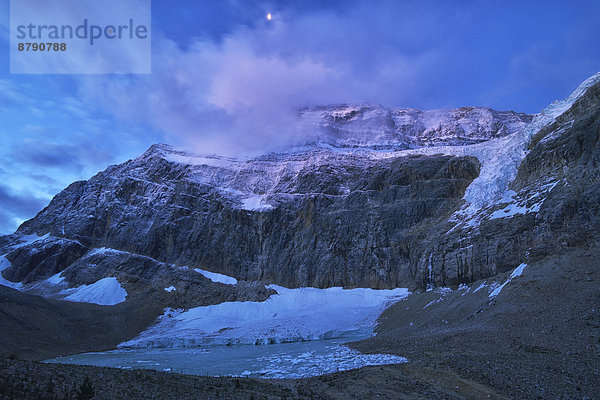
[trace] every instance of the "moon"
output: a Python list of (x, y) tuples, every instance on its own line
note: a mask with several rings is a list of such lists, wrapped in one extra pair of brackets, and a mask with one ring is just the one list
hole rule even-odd
[(272, 14), (271, 13), (267, 13), (266, 18), (269, 22), (272, 18)]

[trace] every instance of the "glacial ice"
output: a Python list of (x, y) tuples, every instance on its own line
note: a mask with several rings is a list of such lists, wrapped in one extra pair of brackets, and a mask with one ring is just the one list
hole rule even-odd
[(278, 379), (295, 379), (348, 370), (365, 366), (372, 365), (401, 364), (409, 361), (404, 357), (387, 354), (363, 354), (346, 346), (339, 345), (337, 346), (332, 346), (328, 352), (318, 352), (310, 351), (298, 355), (282, 353), (276, 357), (270, 356), (260, 357), (257, 361), (264, 365), (261, 369), (249, 371), (245, 371), (241, 376), (259, 376), (263, 378)]
[(406, 297), (409, 293), (407, 289), (378, 290), (361, 288), (348, 290), (338, 287), (325, 289), (307, 288), (290, 289), (275, 285), (269, 285), (278, 293), (263, 302), (229, 302), (213, 305), (193, 308), (187, 311), (167, 309), (156, 324), (132, 340), (121, 344), (120, 347), (170, 347), (215, 344), (263, 344), (340, 337), (361, 331), (370, 332), (374, 328), (377, 317), (389, 305)]
[(205, 376), (235, 376), (280, 379), (296, 379), (358, 368), (369, 365), (397, 364), (407, 362), (405, 357), (387, 354), (363, 354), (342, 344), (346, 338), (276, 344), (269, 346), (218, 346), (187, 348), (125, 348), (99, 353), (86, 353), (46, 360), (51, 363), (59, 363), (106, 366), (128, 369), (151, 369)]
[[(478, 226), (481, 210), (501, 201), (509, 191), (509, 184), (515, 179), (518, 167), (527, 154), (527, 148), (531, 138), (545, 126), (553, 122), (566, 111), (584, 94), (587, 89), (600, 81), (600, 72), (584, 81), (567, 99), (554, 102), (540, 113), (535, 116), (532, 122), (521, 129), (509, 135), (480, 143), (463, 146), (445, 146), (425, 147), (397, 152), (379, 152), (379, 158), (396, 157), (400, 155), (422, 154), (426, 155), (441, 154), (476, 157), (482, 164), (479, 176), (468, 186), (463, 197), (466, 202), (462, 209), (454, 214), (453, 219), (460, 223), (464, 223), (474, 226)], [(533, 212), (539, 209), (539, 204), (537, 208), (520, 208), (516, 206), (509, 207), (508, 212), (516, 213)], [(493, 217), (501, 217), (503, 213), (498, 213)]]

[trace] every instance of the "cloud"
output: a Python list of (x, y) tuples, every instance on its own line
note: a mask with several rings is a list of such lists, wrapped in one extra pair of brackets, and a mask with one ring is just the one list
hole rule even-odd
[[(29, 174), (28, 177), (35, 181), (48, 186), (60, 187), (61, 183), (55, 179), (49, 176), (42, 174), (37, 174), (33, 173), (35, 174)], [(2, 171), (0, 171), (0, 176), (2, 173)]]
[(16, 192), (4, 185), (0, 183), (0, 203), (3, 207), (0, 207), (0, 234), (5, 233), (9, 233), (15, 230), (20, 223), (26, 218), (31, 218), (47, 204), (48, 200), (35, 197), (33, 194), (26, 191)]
[[(152, 77), (80, 78), (80, 96), (89, 102), (132, 124), (141, 124), (163, 134), (167, 142), (197, 151), (230, 154), (267, 152), (311, 140), (320, 133), (316, 127), (299, 126), (295, 116), (298, 110), (306, 106), (345, 103), (380, 103), (391, 106), (423, 108), (443, 108), (477, 105), (535, 113), (555, 99), (547, 89), (541, 97), (539, 88), (550, 88), (555, 92), (558, 86), (570, 89), (572, 85), (557, 77), (556, 71), (572, 71), (576, 82), (595, 72), (591, 58), (600, 63), (600, 56), (584, 48), (585, 32), (574, 28), (587, 22), (587, 31), (600, 31), (586, 16), (563, 24), (565, 32), (555, 30), (558, 8), (567, 15), (576, 12), (567, 5), (553, 5), (552, 10), (534, 13), (533, 5), (518, 5), (516, 15), (509, 6), (466, 1), (463, 8), (446, 2), (422, 1), (333, 2), (322, 8), (316, 3), (268, 2), (242, 6), (232, 0), (222, 12), (226, 23), (192, 37), (188, 30), (177, 31), (183, 36), (161, 34), (160, 17), (154, 36)], [(233, 4), (242, 10), (235, 15), (239, 23), (231, 23)], [(532, 75), (536, 84), (523, 85), (524, 78)], [(263, 17), (267, 9), (274, 14), (270, 23)], [(592, 54), (585, 64), (581, 54)], [(244, 14), (257, 18), (251, 22)], [(542, 47), (543, 52), (530, 50)], [(568, 49), (568, 56), (559, 56)], [(169, 27), (174, 24), (165, 17)]]
[[(158, 142), (161, 136), (155, 136), (134, 126), (121, 125), (104, 112), (76, 99), (64, 86), (74, 84), (69, 78), (63, 77), (51, 79), (47, 76), (16, 76), (9, 79), (0, 79), (0, 166), (0, 180), (3, 186), (3, 194), (0, 198), (0, 232), (5, 233), (14, 230), (19, 223), (32, 216), (46, 202), (62, 189), (75, 180), (87, 179), (110, 163), (121, 162), (139, 155), (152, 143)], [(17, 207), (19, 203), (31, 207)], [(25, 201), (29, 195), (33, 202)]]
[(73, 170), (79, 172), (85, 170), (90, 163), (95, 165), (100, 164), (105, 164), (113, 158), (111, 153), (91, 144), (87, 146), (68, 144), (64, 144), (34, 139), (26, 139), (15, 149), (12, 158), (24, 163), (41, 167), (57, 167), (62, 169)]
[[(600, 55), (592, 38), (600, 30), (591, 12), (583, 13), (577, 5), (553, 3), (541, 9), (531, 2), (496, 3), (464, 1), (457, 3), (434, 1), (383, 1), (371, 2), (356, 1), (334, 2), (268, 2), (251, 4), (230, 1), (216, 8), (198, 4), (190, 8), (190, 17), (169, 19), (168, 13), (154, 25), (153, 76), (106, 79), (85, 78), (80, 91), (83, 96), (107, 107), (122, 119), (145, 124), (165, 134), (169, 142), (215, 152), (266, 151), (315, 133), (298, 131), (293, 116), (296, 110), (308, 105), (373, 102), (402, 107), (439, 108), (478, 105), (535, 113), (557, 97), (551, 94), (559, 90), (567, 91), (599, 68)], [(215, 14), (224, 22), (209, 22), (200, 17), (196, 36), (189, 20), (195, 16)], [(274, 14), (271, 22), (263, 18), (267, 10)], [(568, 83), (562, 70), (574, 74)], [(188, 21), (185, 27), (175, 29), (182, 21)], [(600, 12), (598, 4), (588, 3)], [(523, 85), (529, 79), (537, 84)]]
[[(82, 78), (81, 95), (98, 106), (106, 108), (123, 120), (143, 123), (166, 134), (169, 141), (205, 152), (229, 153), (266, 151), (303, 141), (317, 132), (299, 130), (295, 115), (300, 108), (311, 105), (356, 102), (412, 103), (418, 78), (437, 57), (437, 42), (429, 32), (414, 38), (406, 34), (410, 28), (396, 29), (397, 23), (382, 10), (368, 13), (364, 5), (342, 13), (330, 10), (293, 17), (276, 13), (272, 23), (250, 27), (239, 26), (223, 39), (196, 38), (183, 47), (169, 39), (156, 37), (153, 56), (153, 75), (149, 77), (131, 77), (110, 79)], [(367, 33), (364, 28), (353, 30), (353, 23), (380, 27)]]

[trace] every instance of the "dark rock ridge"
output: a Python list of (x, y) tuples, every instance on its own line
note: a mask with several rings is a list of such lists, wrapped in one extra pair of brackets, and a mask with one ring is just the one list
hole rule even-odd
[[(204, 305), (218, 304), (225, 301), (264, 301), (274, 292), (257, 283), (249, 282), (241, 282), (234, 286), (214, 282), (188, 267), (179, 267), (161, 262), (146, 256), (105, 248), (92, 249), (83, 245), (78, 241), (47, 235), (30, 243), (19, 243), (19, 237), (14, 235), (8, 246), (0, 249), (3, 253), (9, 251), (3, 256), (12, 264), (1, 273), (9, 281), (20, 282), (24, 285), (21, 289), (29, 293), (59, 299), (64, 298), (69, 292), (64, 290), (83, 285), (90, 285), (106, 277), (115, 277), (127, 293), (126, 299), (142, 303), (150, 298), (159, 306), (175, 308), (189, 308)], [(46, 280), (59, 273), (62, 281)], [(164, 289), (173, 287), (169, 292)]]
[[(68, 273), (69, 283), (82, 281), (101, 265), (80, 250), (104, 247), (130, 253), (127, 281), (153, 282), (153, 276), (161, 276), (161, 286), (179, 265), (219, 272), (250, 282), (258, 281), (289, 286), (356, 286), (382, 288), (403, 286), (424, 288), (429, 285), (453, 286), (512, 269), (529, 257), (544, 256), (572, 243), (579, 243), (598, 233), (598, 123), (598, 85), (592, 86), (560, 117), (537, 132), (511, 186), (514, 197), (497, 199), (479, 209), (477, 224), (458, 212), (464, 205), (463, 195), (487, 161), (470, 156), (471, 145), (493, 147), (498, 138), (518, 138), (532, 116), (479, 108), (466, 108), (444, 111), (390, 110), (377, 106), (315, 108), (302, 111), (300, 117), (315, 121), (329, 133), (324, 141), (286, 152), (247, 159), (192, 155), (163, 145), (155, 145), (137, 159), (110, 167), (87, 181), (75, 182), (58, 194), (46, 208), (19, 228), (16, 235), (47, 234), (55, 238), (44, 252), (62, 261), (38, 261), (15, 250), (6, 256), (12, 265), (3, 276), (14, 281), (42, 279), (69, 265), (85, 274)], [(149, 274), (154, 266), (145, 264), (144, 256), (162, 265), (160, 274)], [(114, 254), (115, 267), (104, 267), (105, 275), (118, 273), (119, 260)]]
[(70, 265), (90, 250), (77, 241), (56, 237), (42, 240), (30, 246), (19, 247), (6, 254), (6, 258), (13, 264), (1, 273), (7, 279), (14, 282), (22, 282), (26, 284), (34, 282), (38, 280), (47, 278), (63, 270), (65, 265)]

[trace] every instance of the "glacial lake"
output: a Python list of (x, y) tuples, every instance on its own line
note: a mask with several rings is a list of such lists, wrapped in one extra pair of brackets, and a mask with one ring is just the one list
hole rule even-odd
[(260, 345), (219, 345), (200, 347), (119, 349), (111, 351), (92, 353), (86, 353), (57, 358), (45, 361), (51, 363), (91, 365), (129, 369), (145, 369), (208, 376), (234, 376), (266, 378), (301, 378), (357, 368), (369, 365), (395, 364), (405, 362), (406, 358), (384, 354), (362, 354), (342, 344), (350, 339), (346, 338), (325, 339), (297, 342)]

